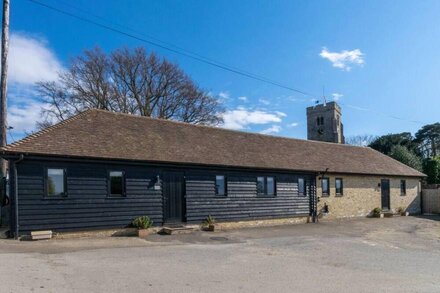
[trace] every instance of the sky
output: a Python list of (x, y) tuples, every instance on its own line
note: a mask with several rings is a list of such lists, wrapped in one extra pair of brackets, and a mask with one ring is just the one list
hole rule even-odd
[(324, 95), (328, 101), (335, 100), (342, 106), (342, 118), (346, 137), (365, 134), (378, 135), (408, 131), (415, 133), (422, 125), (440, 121), (440, 20), (438, 16), (440, 1), (340, 1), (336, 0), (268, 1), (243, 0), (239, 1), (165, 0), (161, 1), (43, 0), (38, 1), (79, 16), (146, 38), (152, 37), (239, 69), (259, 75), (283, 85), (312, 94), (306, 95), (229, 72), (53, 11), (27, 0), (11, 0), (8, 123), (11, 128), (9, 141), (13, 141), (34, 130), (36, 121), (40, 119), (40, 110), (43, 106), (35, 87), (35, 82), (56, 80), (57, 73), (68, 68), (70, 59), (79, 55), (85, 50), (98, 46), (108, 52), (121, 47), (132, 48), (142, 46), (178, 64), (197, 84), (222, 100), (226, 109), (223, 127), (239, 130), (306, 139), (306, 107), (311, 106)]

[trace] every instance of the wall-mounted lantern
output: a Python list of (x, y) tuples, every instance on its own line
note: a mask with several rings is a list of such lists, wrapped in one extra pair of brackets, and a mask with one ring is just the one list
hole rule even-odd
[(329, 212), (329, 207), (326, 202), (323, 207), (323, 213), (328, 214)]
[(157, 175), (155, 184), (154, 185), (154, 190), (161, 190), (161, 182), (160, 175)]

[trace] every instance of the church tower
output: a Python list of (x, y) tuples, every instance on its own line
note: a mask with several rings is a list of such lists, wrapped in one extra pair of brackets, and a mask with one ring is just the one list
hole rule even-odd
[(339, 105), (335, 102), (330, 102), (328, 103), (320, 104), (307, 108), (307, 136), (308, 140), (320, 141), (337, 143), (344, 144), (345, 140), (343, 133), (343, 125), (341, 121), (341, 109)]

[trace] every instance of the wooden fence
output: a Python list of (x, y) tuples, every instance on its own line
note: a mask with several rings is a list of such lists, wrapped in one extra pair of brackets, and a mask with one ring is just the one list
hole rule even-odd
[(440, 189), (436, 188), (438, 189), (422, 189), (422, 213), (429, 214), (439, 214), (440, 212)]

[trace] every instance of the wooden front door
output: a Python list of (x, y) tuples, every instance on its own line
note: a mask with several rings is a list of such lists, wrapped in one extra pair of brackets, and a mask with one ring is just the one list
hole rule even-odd
[(183, 173), (179, 172), (165, 172), (163, 175), (163, 180), (162, 184), (163, 192), (164, 216), (164, 223), (178, 223), (184, 221), (185, 204), (184, 193), (184, 177)]
[(389, 210), (390, 208), (390, 181), (387, 179), (382, 179), (381, 182), (381, 198), (382, 210)]

